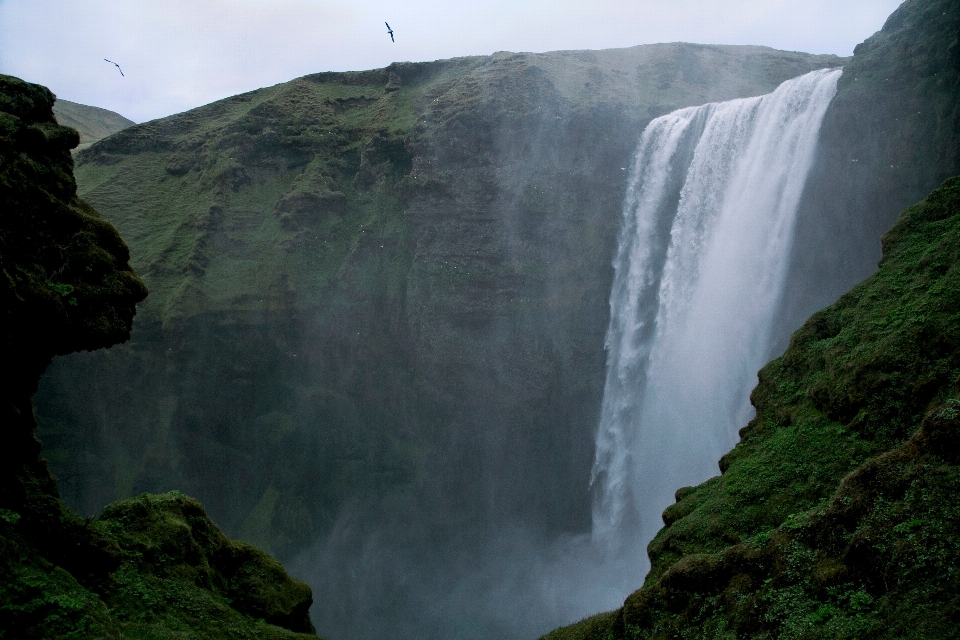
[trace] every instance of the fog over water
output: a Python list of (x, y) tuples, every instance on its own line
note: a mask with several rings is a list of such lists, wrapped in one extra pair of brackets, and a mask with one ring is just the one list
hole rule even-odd
[(737, 431), (752, 416), (748, 396), (767, 354), (789, 256), (796, 211), (813, 158), (822, 119), (835, 92), (840, 70), (820, 70), (786, 82), (770, 95), (675, 111), (650, 122), (638, 145), (624, 202), (607, 339), (608, 367), (592, 486), (582, 488), (594, 494), (593, 532), (559, 537), (504, 523), (484, 537), (444, 538), (409, 510), (359, 501), (342, 511), (331, 534), (300, 555), (291, 568), (314, 587), (313, 615), (320, 633), (331, 638), (533, 638), (553, 628), (621, 605), (625, 596), (641, 585), (647, 569), (646, 545), (661, 525), (660, 512), (672, 502), (674, 490), (718, 474), (717, 461), (736, 441)]
[(639, 535), (645, 545), (662, 525), (659, 515), (672, 502), (675, 489), (702, 482), (717, 473), (716, 461), (737, 442), (737, 432), (753, 415), (748, 399), (764, 361), (788, 263), (796, 211), (813, 160), (821, 121), (834, 94), (841, 70), (820, 70), (786, 82), (770, 95), (680, 110), (652, 121), (643, 133), (626, 199), (611, 300), (611, 324), (607, 339), (608, 368), (593, 476), (599, 492), (594, 511), (594, 539), (617, 548)]

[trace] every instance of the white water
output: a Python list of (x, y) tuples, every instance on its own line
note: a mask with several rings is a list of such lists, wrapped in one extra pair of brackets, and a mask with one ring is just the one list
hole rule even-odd
[(607, 343), (607, 375), (593, 471), (593, 542), (620, 551), (643, 549), (663, 524), (660, 517), (679, 487), (700, 483), (718, 473), (717, 460), (736, 443), (738, 430), (753, 416), (748, 397), (767, 354), (773, 314), (781, 294), (799, 201), (813, 158), (821, 122), (834, 93), (841, 70), (820, 70), (786, 82), (770, 95), (680, 110), (654, 120), (644, 131), (632, 167), (617, 253)]

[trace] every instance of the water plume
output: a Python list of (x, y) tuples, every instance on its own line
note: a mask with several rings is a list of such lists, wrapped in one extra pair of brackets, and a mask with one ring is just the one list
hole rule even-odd
[(636, 153), (624, 206), (611, 297), (611, 319), (607, 337), (608, 365), (592, 478), (594, 492), (593, 543), (621, 552), (627, 547), (645, 546), (661, 526), (660, 514), (679, 487), (699, 483), (716, 474), (716, 461), (736, 443), (737, 430), (752, 417), (748, 397), (767, 352), (773, 320), (787, 268), (796, 212), (813, 159), (822, 119), (835, 92), (841, 70), (819, 70), (788, 81), (768, 95), (679, 110), (654, 120), (644, 131)]

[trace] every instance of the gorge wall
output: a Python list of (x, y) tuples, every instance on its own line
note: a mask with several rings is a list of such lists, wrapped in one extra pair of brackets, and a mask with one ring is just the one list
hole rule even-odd
[(0, 392), (0, 562), (0, 636), (21, 639), (154, 637), (213, 638), (260, 637), (281, 639), (315, 637), (307, 612), (312, 600), (309, 586), (288, 577), (279, 562), (247, 544), (228, 541), (195, 501), (177, 492), (111, 504), (96, 520), (82, 518), (65, 508), (34, 433), (36, 423), (31, 398), (41, 374), (54, 355), (104, 348), (128, 339), (137, 303), (146, 297), (146, 288), (129, 264), (129, 250), (115, 229), (77, 195), (70, 152), (80, 140), (77, 130), (57, 125), (53, 112), (54, 96), (46, 88), (0, 74), (0, 265), (4, 277), (0, 295), (0, 347), (5, 377)]
[[(339, 638), (376, 636), (387, 625), (398, 635), (516, 635), (545, 627), (557, 612), (491, 610), (474, 596), (501, 588), (484, 578), (484, 557), (520, 562), (488, 545), (501, 532), (520, 529), (529, 544), (590, 530), (589, 477), (602, 392), (613, 256), (631, 152), (649, 120), (680, 107), (767, 93), (783, 81), (814, 69), (846, 64), (802, 203), (784, 300), (774, 331), (784, 339), (809, 314), (871, 271), (880, 235), (899, 211), (957, 170), (956, 9), (948, 2), (907, 2), (851, 60), (742, 47), (656, 45), (618, 51), (496, 55), (341, 74), (317, 74), (124, 130), (77, 155), (79, 191), (124, 234), (151, 295), (140, 307), (130, 341), (110, 350), (56, 360), (40, 384), (37, 399), (41, 436), (68, 503), (91, 515), (111, 500), (176, 487), (199, 497), (223, 529), (309, 571), (320, 598), (314, 614), (322, 630)], [(876, 172), (907, 157), (893, 176)], [(468, 585), (449, 576), (474, 576)]]
[(617, 51), (544, 54), (504, 54), (344, 74), (318, 74), (121, 131), (78, 155), (79, 191), (119, 228), (132, 247), (135, 266), (150, 288), (129, 342), (104, 353), (75, 356), (52, 365), (37, 394), (42, 436), (68, 502), (87, 514), (116, 498), (175, 488), (197, 496), (226, 531), (315, 570), (321, 630), (341, 638), (377, 634), (385, 623), (411, 626), (428, 593), (403, 586), (410, 575), (423, 582), (468, 572), (492, 533), (519, 526), (531, 536), (590, 530), (589, 470), (602, 386), (610, 265), (629, 157), (638, 134), (651, 118), (685, 105), (765, 93), (787, 78), (842, 60), (749, 47), (658, 45)]

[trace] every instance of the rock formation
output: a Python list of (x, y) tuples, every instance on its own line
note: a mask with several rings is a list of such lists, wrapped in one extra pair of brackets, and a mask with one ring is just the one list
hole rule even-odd
[(230, 638), (256, 632), (259, 637), (292, 638), (314, 630), (307, 614), (312, 600), (309, 587), (288, 577), (278, 562), (250, 545), (229, 541), (204, 513), (199, 503), (180, 494), (141, 497), (112, 504), (98, 520), (79, 518), (64, 506), (33, 431), (36, 426), (31, 398), (41, 374), (54, 355), (105, 348), (128, 339), (136, 307), (146, 297), (146, 288), (129, 264), (129, 250), (115, 229), (77, 196), (70, 150), (80, 142), (76, 130), (58, 125), (52, 111), (54, 97), (46, 88), (0, 75), (0, 259), (4, 279), (0, 325), (5, 373), (0, 406), (3, 444), (0, 448), (0, 563), (4, 577), (0, 590), (0, 631), (6, 638), (120, 638), (125, 632), (178, 631), (181, 637)]

